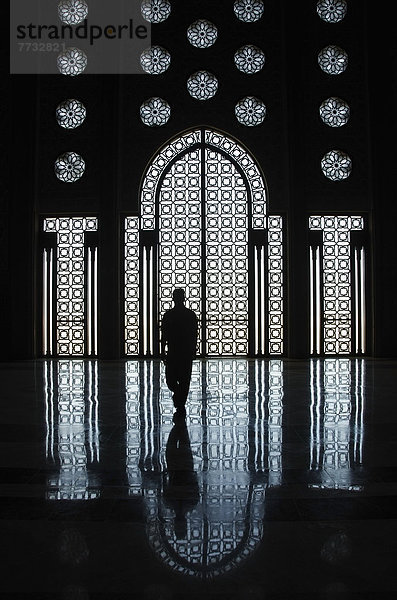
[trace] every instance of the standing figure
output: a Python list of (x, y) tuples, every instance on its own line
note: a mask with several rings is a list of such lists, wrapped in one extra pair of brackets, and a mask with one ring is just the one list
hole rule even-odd
[(162, 357), (165, 362), (165, 370), (167, 387), (173, 392), (173, 401), (179, 417), (185, 415), (185, 405), (189, 390), (192, 368), (192, 362), (196, 354), (198, 321), (195, 313), (184, 305), (185, 299), (184, 289), (178, 288), (173, 291), (174, 308), (165, 312), (162, 323), (161, 350)]

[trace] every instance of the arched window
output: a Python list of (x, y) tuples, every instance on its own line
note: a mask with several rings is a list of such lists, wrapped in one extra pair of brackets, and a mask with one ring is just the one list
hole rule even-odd
[(141, 190), (140, 216), (126, 218), (126, 292), (126, 354), (157, 355), (159, 347), (159, 330), (164, 312), (172, 307), (172, 292), (175, 287), (184, 287), (188, 306), (195, 311), (200, 321), (199, 354), (213, 356), (283, 354), (283, 247), (282, 216), (267, 216), (267, 198), (265, 181), (255, 160), (243, 146), (223, 133), (202, 127), (181, 135), (169, 143), (156, 155), (145, 173)]

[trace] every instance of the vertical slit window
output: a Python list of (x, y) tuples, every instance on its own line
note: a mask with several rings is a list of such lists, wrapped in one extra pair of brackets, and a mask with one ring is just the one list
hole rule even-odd
[(143, 352), (145, 356), (148, 351), (148, 346), (147, 342), (148, 334), (148, 321), (147, 298), (147, 249), (145, 246), (143, 249)]
[(310, 254), (309, 259), (310, 285), (310, 355), (319, 355), (321, 352), (322, 325), (321, 326), (322, 317), (321, 270), (321, 248), (316, 245), (312, 245), (309, 250)]
[(53, 353), (53, 347), (54, 325), (53, 321), (54, 317), (54, 281), (55, 277), (54, 268), (54, 250), (51, 246), (43, 249), (43, 253), (42, 258), (43, 262), (42, 285), (42, 351), (44, 356), (51, 356)]
[(93, 321), (94, 325), (93, 330), (93, 353), (96, 357), (98, 353), (98, 248), (94, 248), (94, 262), (93, 285)]
[(314, 297), (315, 299), (314, 291), (315, 288), (314, 283), (314, 251), (313, 247), (309, 247), (309, 296), (310, 306), (309, 310), (310, 328), (310, 354), (313, 355), (315, 345), (314, 341), (315, 337), (314, 320)]
[(265, 294), (266, 278), (265, 252), (265, 247), (261, 247), (260, 266), (260, 301), (261, 313), (260, 317), (261, 327), (261, 355), (265, 354), (266, 350), (266, 315), (265, 317), (266, 309), (266, 298)]
[(87, 319), (86, 325), (87, 335), (87, 354), (90, 356), (96, 356), (97, 352), (97, 248), (89, 246), (87, 248), (87, 262), (86, 266), (87, 288), (86, 311)]
[(254, 329), (255, 341), (255, 346), (254, 350), (256, 355), (260, 354), (259, 353), (260, 343), (260, 326), (259, 309), (260, 305), (259, 296), (259, 265), (260, 247), (255, 245), (254, 250), (254, 292), (255, 296), (254, 297), (255, 301), (254, 305), (255, 317)]
[(365, 257), (365, 248), (359, 245), (354, 247), (354, 292), (355, 314), (355, 354), (364, 354), (366, 351), (366, 287), (365, 274), (366, 270)]
[(156, 333), (155, 328), (155, 319), (154, 315), (155, 303), (153, 298), (154, 290), (154, 272), (153, 247), (149, 245), (143, 245), (143, 264), (142, 301), (142, 319), (143, 329), (142, 333), (143, 337), (143, 354), (149, 356), (153, 355), (154, 352), (155, 338)]
[(153, 275), (154, 263), (153, 259), (154, 249), (155, 248), (151, 247), (149, 253), (149, 317), (150, 321), (149, 325), (150, 335), (150, 342), (149, 351), (150, 355), (153, 355), (154, 349), (154, 340), (155, 330), (154, 313), (153, 314), (154, 307), (154, 283), (153, 281), (154, 277)]
[(361, 246), (359, 254), (359, 261), (360, 283), (360, 317), (359, 321), (360, 325), (360, 330), (361, 334), (360, 339), (361, 344), (360, 351), (363, 355), (366, 351), (366, 287), (366, 282), (365, 278), (366, 268), (366, 263), (365, 248)]

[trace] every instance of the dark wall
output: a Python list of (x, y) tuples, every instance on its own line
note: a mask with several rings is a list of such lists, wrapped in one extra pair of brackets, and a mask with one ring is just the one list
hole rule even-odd
[(396, 228), (397, 219), (396, 166), (395, 150), (397, 129), (396, 107), (397, 103), (397, 42), (393, 22), (381, 11), (372, 11), (368, 24), (368, 51), (369, 73), (368, 79), (369, 99), (369, 107), (371, 118), (371, 140), (370, 153), (372, 161), (370, 166), (373, 178), (373, 241), (374, 255), (373, 270), (374, 292), (374, 352), (377, 357), (396, 357), (397, 309), (397, 251)]
[(2, 99), (4, 103), (1, 111), (2, 119), (3, 148), (2, 157), (2, 179), (1, 216), (4, 228), (1, 238), (1, 308), (0, 312), (1, 342), (0, 356), (2, 360), (31, 358), (34, 354), (34, 333), (35, 329), (34, 310), (34, 237), (35, 233), (34, 210), (34, 186), (36, 162), (34, 149), (37, 136), (35, 123), (36, 115), (36, 78), (30, 76), (24, 77), (5, 77)]
[[(41, 217), (49, 214), (96, 214), (99, 218), (99, 247), (101, 268), (100, 307), (101, 354), (105, 359), (120, 356), (122, 343), (119, 295), (122, 270), (120, 231), (121, 214), (137, 213), (140, 182), (146, 166), (156, 150), (181, 131), (199, 125), (214, 126), (239, 139), (256, 157), (267, 179), (270, 212), (286, 214), (288, 235), (287, 275), (288, 355), (297, 357), (308, 355), (307, 232), (308, 215), (320, 212), (339, 214), (365, 213), (374, 241), (374, 290), (371, 307), (374, 312), (374, 351), (377, 356), (395, 355), (393, 344), (395, 325), (395, 263), (393, 181), (393, 151), (386, 151), (391, 132), (395, 131), (396, 71), (395, 41), (391, 34), (374, 43), (373, 30), (384, 24), (384, 15), (367, 14), (368, 2), (350, 0), (347, 18), (334, 26), (319, 20), (315, 10), (316, 1), (301, 3), (267, 0), (264, 18), (257, 23), (243, 24), (234, 17), (231, 2), (196, 1), (174, 1), (170, 19), (152, 28), (152, 43), (166, 46), (172, 57), (171, 67), (164, 75), (96, 76), (90, 75), (73, 78), (61, 76), (10, 76), (8, 89), (12, 106), (12, 130), (7, 154), (11, 160), (12, 198), (9, 205), (3, 201), (1, 212), (4, 248), (8, 249), (8, 263), (3, 267), (2, 322), (3, 358), (30, 358), (37, 352), (38, 292), (34, 275), (37, 263)], [(346, 151), (353, 160), (353, 172), (347, 180), (335, 183), (325, 179), (319, 166), (322, 155), (333, 147)], [(248, 94), (263, 98), (268, 113), (262, 126), (250, 128), (239, 125), (234, 116), (235, 101)], [(317, 111), (322, 100), (334, 94), (346, 100), (352, 109), (349, 124), (335, 130), (322, 124)], [(87, 163), (84, 177), (73, 185), (59, 182), (54, 173), (54, 160), (69, 149), (80, 153)], [(218, 77), (220, 88), (213, 99), (203, 102), (192, 99), (186, 89), (186, 78), (197, 69), (208, 69)], [(55, 108), (62, 99), (76, 97), (88, 107), (85, 123), (75, 131), (62, 130), (56, 123)], [(165, 127), (146, 128), (138, 117), (141, 103), (150, 96), (161, 96), (171, 104), (172, 116)], [(248, 42), (260, 46), (266, 54), (266, 65), (260, 73), (249, 76), (239, 73), (232, 62), (235, 50)], [(198, 17), (214, 21), (220, 32), (215, 46), (204, 50), (194, 49), (186, 39), (186, 27)], [(318, 50), (331, 43), (342, 46), (349, 54), (349, 67), (343, 75), (326, 76), (317, 65)]]

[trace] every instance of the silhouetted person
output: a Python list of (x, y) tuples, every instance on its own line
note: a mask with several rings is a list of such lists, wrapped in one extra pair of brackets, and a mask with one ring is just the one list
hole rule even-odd
[(163, 486), (163, 495), (164, 503), (175, 512), (174, 530), (175, 534), (178, 539), (186, 539), (187, 529), (186, 515), (197, 505), (200, 496), (197, 475), (194, 469), (193, 459), (188, 431), (186, 425), (185, 420), (178, 420), (173, 427), (169, 435), (166, 447), (166, 455), (167, 471)]
[(184, 305), (185, 294), (183, 289), (177, 288), (173, 293), (174, 308), (165, 312), (162, 324), (161, 347), (162, 356), (165, 362), (165, 370), (167, 387), (173, 392), (173, 401), (178, 415), (185, 416), (185, 405), (189, 390), (193, 360), (196, 354), (197, 335), (198, 323), (195, 313)]

